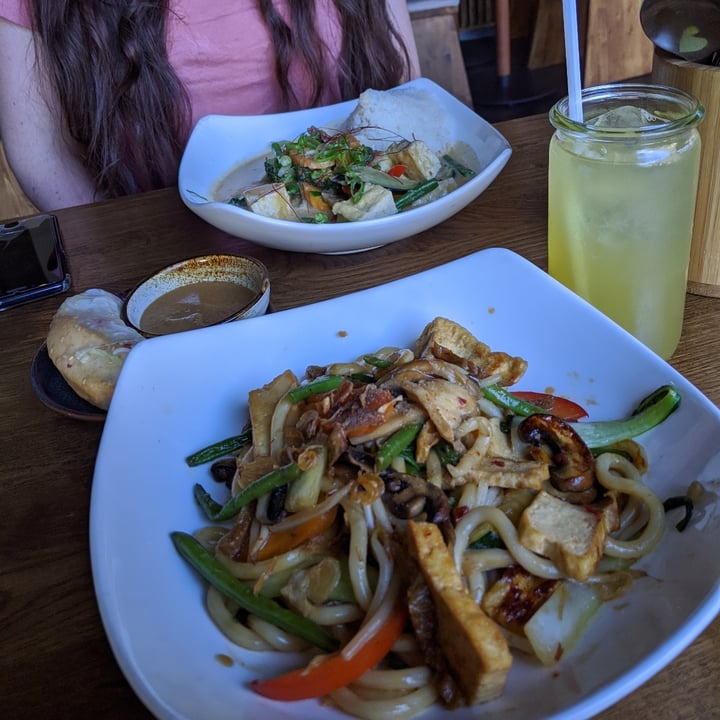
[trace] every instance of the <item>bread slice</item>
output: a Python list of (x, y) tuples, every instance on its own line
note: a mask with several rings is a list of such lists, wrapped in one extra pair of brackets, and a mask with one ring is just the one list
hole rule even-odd
[(102, 409), (108, 408), (123, 363), (129, 351), (143, 339), (142, 335), (124, 323), (121, 316), (122, 301), (115, 295), (100, 289), (92, 289), (66, 299), (56, 313), (51, 322), (46, 342), (49, 356), (55, 366), (70, 386), (81, 398)]

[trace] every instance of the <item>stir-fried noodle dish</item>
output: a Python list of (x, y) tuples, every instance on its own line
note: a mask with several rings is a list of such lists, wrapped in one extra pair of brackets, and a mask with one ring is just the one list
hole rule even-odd
[(645, 398), (628, 418), (592, 423), (576, 403), (548, 394), (510, 391), (525, 373), (527, 361), (489, 348), (456, 322), (438, 317), (426, 326), (412, 348), (377, 347), (355, 361), (308, 367), (302, 379), (288, 370), (248, 395), (249, 423), (243, 432), (187, 458), (192, 466), (212, 461), (212, 477), (229, 487), (195, 485), (195, 498), (211, 522), (191, 535), (180, 531), (171, 534), (177, 550), (208, 580), (207, 610), (228, 639), (247, 650), (300, 653), (297, 671), (251, 682), (253, 691), (279, 701), (318, 697), (352, 715), (369, 718), (414, 716), (435, 703), (450, 708), (484, 702), (502, 695), (515, 653), (529, 653), (549, 667), (569, 651), (601, 603), (622, 594), (641, 573), (633, 565), (659, 545), (666, 524), (663, 503), (642, 479), (649, 469), (644, 451), (632, 438), (651, 429), (676, 408), (681, 398), (667, 385)]

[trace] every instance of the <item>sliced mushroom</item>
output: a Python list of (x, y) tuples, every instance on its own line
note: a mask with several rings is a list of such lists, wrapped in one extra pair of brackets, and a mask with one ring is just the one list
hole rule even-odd
[(366, 472), (374, 472), (375, 460), (373, 456), (361, 448), (349, 447), (346, 452), (345, 458), (350, 464), (355, 466)]
[(518, 436), (532, 446), (532, 454), (535, 459), (544, 459), (549, 462), (551, 485), (563, 494), (563, 498), (575, 504), (587, 504), (595, 499), (597, 492), (595, 484), (594, 461), (593, 455), (582, 439), (568, 423), (557, 417), (549, 414), (535, 414), (524, 419), (518, 427)]
[(257, 505), (256, 517), (260, 523), (267, 524), (272, 524), (277, 522), (286, 516), (285, 506), (285, 502), (287, 495), (288, 485), (283, 485), (273, 489), (266, 495), (260, 498)]
[(446, 541), (451, 542), (454, 537), (454, 531), (450, 517), (450, 508), (448, 500), (443, 490), (419, 477), (390, 470), (386, 470), (381, 475), (385, 483), (385, 494), (383, 498), (392, 514), (401, 519), (424, 519), (439, 526)]
[(232, 528), (217, 542), (217, 550), (229, 558), (234, 561), (243, 562), (247, 560), (249, 545), (250, 530), (254, 515), (254, 506), (246, 506), (240, 510), (236, 517)]
[(231, 485), (237, 471), (237, 462), (235, 456), (220, 458), (213, 463), (210, 470), (212, 476), (215, 481), (224, 484), (229, 488)]

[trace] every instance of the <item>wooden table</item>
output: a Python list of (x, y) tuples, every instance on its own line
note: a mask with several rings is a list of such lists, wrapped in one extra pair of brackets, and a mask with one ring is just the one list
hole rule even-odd
[[(52, 298), (0, 314), (0, 549), (0, 713), (9, 719), (98, 717), (107, 720), (151, 717), (126, 682), (112, 655), (97, 610), (90, 569), (88, 541), (89, 502), (95, 456), (102, 424), (76, 421), (56, 414), (42, 405), (30, 387), (29, 370), (34, 353), (45, 337), (49, 323), (62, 299)], [(149, 272), (177, 259), (213, 251), (249, 252), (268, 264), (272, 279), (272, 303), (276, 311), (324, 299), (410, 274), (491, 246), (509, 247), (544, 268), (546, 264), (546, 152), (551, 130), (545, 116), (508, 121), (498, 126), (514, 148), (514, 155), (501, 175), (475, 203), (436, 229), (372, 252), (340, 256), (301, 255), (269, 250), (230, 237), (199, 220), (184, 207), (173, 189), (58, 212), (73, 274), (73, 293), (95, 286), (117, 291), (127, 289)], [(720, 621), (716, 620), (677, 660), (639, 690), (599, 716), (606, 720), (676, 720), (680, 718), (720, 718)], [(671, 363), (715, 402), (720, 404), (720, 299), (688, 295), (683, 340)]]

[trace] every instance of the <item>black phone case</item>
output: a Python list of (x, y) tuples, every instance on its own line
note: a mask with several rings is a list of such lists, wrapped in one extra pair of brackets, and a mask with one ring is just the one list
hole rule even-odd
[(40, 214), (15, 221), (0, 224), (0, 311), (46, 297), (59, 294), (69, 289), (71, 281), (57, 217), (51, 214)]

